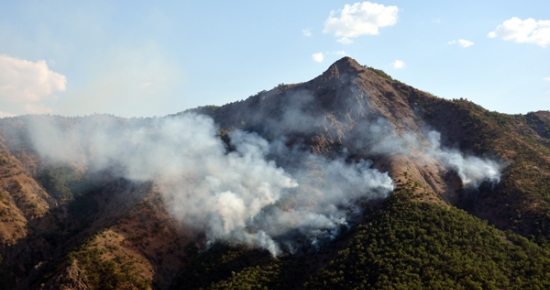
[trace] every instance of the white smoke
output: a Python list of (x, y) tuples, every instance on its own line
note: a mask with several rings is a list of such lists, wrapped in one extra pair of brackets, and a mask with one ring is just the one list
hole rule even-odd
[[(219, 129), (209, 117), (189, 113), (175, 117), (142, 121), (121, 119), (105, 116), (82, 118), (66, 122), (62, 119), (57, 123), (46, 117), (30, 117), (29, 128), (30, 136), (35, 149), (48, 162), (81, 163), (91, 172), (114, 168), (125, 178), (136, 181), (153, 181), (163, 196), (166, 205), (172, 215), (184, 225), (205, 232), (209, 241), (223, 240), (239, 242), (267, 249), (275, 256), (281, 252), (280, 242), (284, 242), (288, 249), (294, 246), (291, 233), (297, 233), (315, 243), (320, 239), (333, 237), (341, 225), (346, 225), (354, 210), (354, 201), (359, 199), (384, 198), (394, 189), (392, 179), (386, 174), (370, 168), (371, 164), (368, 160), (349, 164), (341, 160), (328, 161), (304, 151), (286, 148), (282, 142), (269, 143), (258, 135), (237, 130), (229, 133), (231, 151), (218, 135)], [(288, 171), (279, 166), (267, 156), (274, 156), (287, 165)]]
[(483, 181), (487, 181), (493, 183), (497, 183), (500, 181), (502, 164), (494, 160), (488, 159), (484, 159), (474, 156), (465, 155), (457, 150), (442, 147), (440, 143), (440, 133), (436, 131), (429, 131), (426, 136), (430, 145), (427, 149), (416, 135), (409, 133), (399, 137), (392, 136), (387, 138), (384, 138), (378, 143), (374, 147), (378, 152), (390, 150), (404, 154), (411, 154), (411, 150), (425, 154), (439, 161), (448, 170), (456, 172), (465, 188), (477, 189)]
[[(283, 136), (270, 143), (255, 133), (234, 130), (229, 135), (229, 145), (223, 142), (216, 124), (207, 116), (189, 113), (175, 117), (141, 120), (99, 116), (81, 118), (66, 122), (44, 117), (33, 117), (29, 123), (30, 136), (37, 152), (49, 162), (83, 163), (88, 170), (95, 171), (115, 168), (120, 175), (133, 181), (153, 181), (163, 196), (166, 205), (172, 216), (187, 227), (205, 232), (209, 241), (232, 241), (267, 249), (275, 256), (285, 250), (292, 251), (301, 245), (295, 241), (307, 241), (312, 245), (319, 245), (324, 240), (333, 239), (342, 226), (348, 226), (358, 211), (357, 200), (384, 198), (395, 188), (389, 175), (371, 168), (372, 161), (347, 162), (343, 159), (315, 155), (297, 146), (289, 149)], [(347, 134), (351, 137), (343, 142), (351, 144), (356, 152), (367, 152), (373, 154), (414, 154), (420, 152), (437, 160), (448, 169), (456, 172), (466, 188), (476, 188), (484, 181), (499, 182), (501, 165), (495, 161), (464, 155), (457, 151), (440, 147), (440, 133), (433, 131), (426, 133), (429, 144), (416, 134), (408, 133), (398, 136), (385, 118), (358, 124), (360, 135)], [(275, 137), (290, 132), (307, 132), (309, 123), (326, 125), (326, 121), (306, 114), (302, 103), (308, 103), (312, 97), (305, 96), (305, 101), (295, 101), (296, 105), (286, 112), (281, 120), (266, 120)]]
[(454, 170), (460, 177), (464, 186), (472, 188), (478, 188), (483, 181), (487, 181), (497, 183), (500, 181), (502, 165), (494, 160), (487, 159), (483, 159), (473, 156), (465, 156), (456, 150), (446, 149), (442, 149), (440, 142), (440, 133), (435, 131), (430, 131), (427, 137), (432, 146), (431, 150), (428, 151), (430, 155), (439, 160), (449, 169)]
[(383, 118), (369, 124), (364, 133), (368, 135), (367, 140), (359, 140), (359, 147), (363, 150), (368, 151), (374, 154), (402, 154), (407, 155), (420, 154), (424, 154), (438, 161), (448, 170), (456, 172), (460, 178), (465, 188), (469, 188), (476, 189), (485, 181), (496, 183), (500, 181), (503, 164), (494, 160), (465, 155), (457, 150), (442, 147), (440, 140), (441, 134), (436, 131), (428, 131), (424, 134), (429, 144), (428, 146), (422, 142), (423, 138), (418, 134), (407, 132), (401, 135), (397, 135), (392, 129), (391, 125)]

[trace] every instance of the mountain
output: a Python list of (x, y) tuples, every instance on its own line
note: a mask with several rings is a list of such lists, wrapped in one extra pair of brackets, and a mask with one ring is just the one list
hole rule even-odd
[(444, 100), (395, 80), (382, 71), (362, 65), (345, 56), (312, 81), (296, 84), (283, 84), (240, 101), (221, 106), (200, 107), (166, 117), (125, 119), (107, 115), (82, 117), (26, 116), (0, 119), (0, 285), (2, 289), (301, 289), (484, 288), (550, 288), (550, 152), (550, 111), (513, 115), (491, 112), (467, 100)]

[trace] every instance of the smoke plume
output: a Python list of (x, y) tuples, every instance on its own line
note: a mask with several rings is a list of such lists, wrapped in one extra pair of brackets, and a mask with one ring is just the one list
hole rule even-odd
[(478, 157), (466, 155), (456, 150), (443, 147), (440, 141), (441, 134), (437, 131), (427, 130), (421, 134), (418, 133), (408, 132), (398, 135), (387, 120), (380, 118), (375, 121), (367, 124), (365, 128), (361, 129), (370, 137), (352, 140), (353, 146), (376, 155), (384, 154), (423, 155), (432, 158), (440, 163), (448, 170), (456, 172), (465, 188), (477, 189), (482, 182), (487, 181), (493, 183), (497, 183), (500, 181), (501, 171), (504, 165), (496, 160), (484, 159)]
[[(121, 177), (136, 181), (152, 181), (161, 194), (171, 215), (186, 227), (205, 233), (209, 242), (220, 241), (236, 242), (267, 249), (275, 256), (284, 251), (292, 252), (305, 244), (316, 246), (334, 238), (342, 227), (348, 227), (359, 211), (356, 201), (384, 198), (394, 189), (393, 180), (386, 174), (372, 168), (372, 162), (368, 160), (348, 161), (350, 154), (372, 155), (397, 154), (425, 156), (435, 160), (447, 169), (457, 173), (465, 188), (477, 188), (483, 181), (498, 182), (502, 165), (495, 161), (465, 155), (460, 152), (441, 147), (439, 133), (434, 131), (397, 133), (388, 120), (371, 116), (366, 102), (350, 105), (353, 100), (331, 103), (329, 107), (342, 106), (341, 111), (348, 112), (343, 121), (316, 104), (315, 97), (307, 91), (300, 91), (274, 99), (278, 104), (274, 110), (267, 102), (247, 116), (271, 142), (254, 133), (234, 130), (221, 139), (219, 128), (210, 117), (191, 113), (170, 117), (141, 120), (99, 116), (75, 119), (70, 125), (44, 117), (33, 118), (29, 124), (30, 137), (41, 158), (54, 162), (83, 164), (91, 172), (114, 168)], [(341, 142), (341, 153), (328, 156), (312, 154), (309, 145), (302, 148), (300, 142), (287, 142), (285, 136), (315, 136), (323, 130), (326, 135)], [(263, 97), (273, 97), (274, 89)]]
[[(115, 167), (121, 176), (134, 181), (153, 181), (161, 193), (168, 209), (175, 218), (187, 227), (205, 232), (209, 242), (218, 240), (244, 243), (269, 250), (275, 256), (284, 249), (292, 251), (297, 245), (295, 241), (297, 236), (315, 245), (321, 240), (333, 238), (341, 226), (346, 226), (356, 210), (354, 204), (357, 199), (385, 198), (394, 188), (391, 178), (386, 174), (371, 168), (371, 162), (364, 160), (353, 164), (339, 159), (329, 161), (298, 148), (287, 148), (281, 140), (269, 143), (257, 134), (236, 130), (229, 134), (229, 144), (224, 143), (219, 135), (219, 129), (209, 117), (190, 113), (174, 117), (139, 121), (100, 116), (77, 119), (71, 126), (56, 123), (45, 117), (34, 117), (29, 124), (30, 137), (36, 151), (50, 163), (83, 163), (88, 171), (99, 171)], [(274, 160), (286, 165), (285, 169), (277, 165)]]
[(441, 147), (440, 140), (440, 133), (435, 131), (430, 131), (428, 134), (428, 140), (432, 146), (428, 153), (435, 158), (440, 161), (448, 168), (455, 171), (461, 179), (464, 186), (472, 188), (478, 188), (483, 181), (488, 181), (493, 183), (497, 183), (500, 181), (502, 165), (496, 161), (488, 159), (483, 159), (473, 156), (466, 156), (455, 150), (445, 149)]

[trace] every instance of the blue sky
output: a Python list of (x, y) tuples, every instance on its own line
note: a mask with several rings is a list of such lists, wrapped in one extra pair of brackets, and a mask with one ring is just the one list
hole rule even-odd
[(212, 104), (219, 105), (243, 99), (264, 89), (268, 90), (282, 83), (304, 82), (318, 76), (332, 63), (345, 54), (363, 64), (384, 70), (393, 77), (417, 88), (445, 98), (467, 98), (489, 109), (507, 113), (523, 113), (540, 110), (550, 110), (550, 10), (547, 1), (384, 1), (362, 2), (340, 1), (44, 1), (7, 1), (0, 2), (0, 116), (45, 113), (79, 116), (103, 112), (127, 117), (140, 116), (161, 116), (197, 106)]

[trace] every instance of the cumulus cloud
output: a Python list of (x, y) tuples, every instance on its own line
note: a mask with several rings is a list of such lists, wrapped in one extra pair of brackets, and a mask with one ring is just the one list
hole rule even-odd
[(39, 101), (51, 95), (56, 91), (64, 91), (66, 87), (67, 78), (63, 75), (50, 70), (45, 60), (40, 60), (36, 62), (15, 58), (5, 55), (0, 55), (0, 100), (10, 102), (34, 102)]
[(351, 39), (363, 35), (375, 35), (379, 34), (379, 28), (389, 26), (395, 25), (397, 21), (398, 7), (394, 6), (386, 6), (379, 4), (368, 2), (361, 2), (363, 3), (346, 4), (343, 9), (330, 11), (330, 16), (326, 21), (323, 33), (330, 33), (337, 37), (339, 42), (346, 44), (353, 43)]
[(309, 28), (305, 28), (307, 29), (303, 29), (302, 32), (303, 36), (307, 37), (311, 37), (312, 35), (312, 34)]
[(320, 52), (312, 54), (312, 59), (315, 61), (320, 63), (321, 62), (324, 60), (324, 53)]
[(488, 33), (488, 38), (501, 38), (505, 40), (513, 40), (518, 43), (529, 43), (538, 45), (545, 48), (550, 42), (550, 20), (537, 20), (530, 18), (523, 20), (517, 17), (514, 17), (505, 21), (493, 31)]
[(400, 60), (394, 60), (396, 61), (392, 62), (391, 66), (396, 69), (404, 69), (406, 66), (405, 62), (404, 62)]
[(460, 40), (453, 40), (448, 42), (448, 44), (457, 44), (463, 47), (464, 48), (470, 47), (470, 46), (474, 45), (474, 42), (463, 39), (458, 39)]

